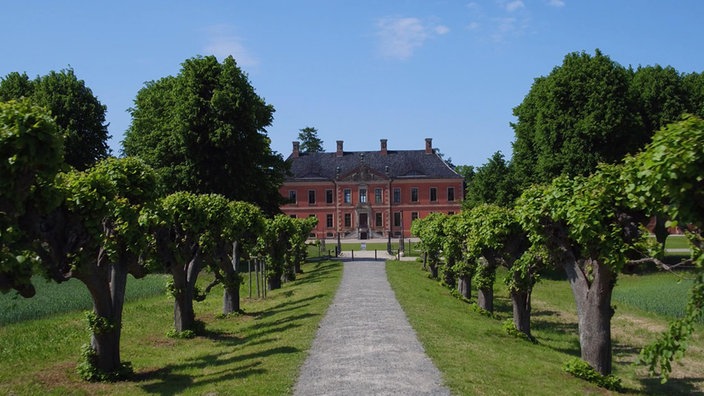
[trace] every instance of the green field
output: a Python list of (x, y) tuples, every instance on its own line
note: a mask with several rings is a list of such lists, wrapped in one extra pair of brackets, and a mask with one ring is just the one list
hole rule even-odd
[[(444, 381), (456, 395), (556, 395), (612, 394), (564, 373), (561, 368), (563, 363), (579, 354), (579, 341), (574, 301), (568, 282), (558, 280), (544, 280), (537, 285), (533, 294), (532, 332), (539, 343), (535, 344), (505, 335), (501, 322), (512, 317), (511, 305), (500, 273), (497, 277), (495, 306), (496, 318), (490, 318), (472, 311), (469, 304), (452, 297), (450, 291), (429, 278), (416, 262), (387, 262), (389, 280), (397, 297), (426, 350), (443, 374)], [(614, 343), (614, 373), (621, 378), (628, 394), (653, 394), (686, 395), (704, 392), (704, 338), (701, 326), (693, 338), (684, 367), (676, 364), (672, 379), (662, 386), (657, 378), (648, 377), (644, 368), (631, 365), (640, 348), (665, 328), (666, 322), (663, 317), (618, 303), (618, 308), (612, 322), (612, 332)], [(620, 279), (617, 288), (624, 287), (622, 295), (630, 295), (629, 290), (644, 281), (653, 285), (662, 284), (661, 289), (668, 290), (670, 285), (662, 282), (661, 274)], [(660, 299), (656, 294), (650, 299)]]
[[(164, 335), (172, 326), (173, 305), (163, 292), (163, 276), (129, 282), (150, 289), (153, 282), (157, 295), (134, 297), (125, 307), (121, 358), (132, 362), (137, 376), (132, 380), (113, 384), (83, 383), (75, 372), (81, 345), (89, 340), (82, 308), (0, 326), (0, 394), (24, 395), (45, 394), (104, 394), (125, 395), (140, 394), (183, 395), (222, 394), (280, 395), (290, 393), (323, 314), (330, 303), (341, 278), (340, 262), (321, 260), (303, 265), (304, 274), (296, 281), (268, 294), (267, 299), (249, 298), (249, 281), (245, 280), (242, 290), (244, 315), (218, 320), (221, 305), (220, 290), (215, 290), (204, 302), (195, 304), (197, 318), (205, 323), (206, 333), (191, 340), (170, 339)], [(568, 284), (561, 280), (543, 280), (536, 287), (533, 297), (533, 334), (539, 342), (535, 344), (505, 335), (501, 322), (511, 317), (511, 306), (502, 281), (502, 273), (497, 276), (494, 319), (471, 311), (470, 305), (451, 296), (449, 290), (428, 278), (418, 262), (387, 262), (387, 270), (390, 283), (426, 350), (441, 371), (445, 382), (455, 395), (554, 395), (612, 394), (562, 372), (562, 363), (579, 354), (579, 348), (574, 301)], [(614, 347), (614, 373), (622, 378), (628, 394), (695, 394), (704, 392), (704, 336), (699, 325), (683, 365), (674, 364), (673, 380), (662, 386), (657, 378), (647, 377), (644, 368), (631, 366), (639, 349), (665, 328), (668, 311), (659, 307), (651, 308), (647, 302), (668, 300), (678, 305), (687, 287), (670, 274), (657, 273), (644, 276), (620, 276), (615, 291), (616, 314), (612, 324)], [(86, 293), (78, 283), (74, 289), (67, 285), (55, 285), (57, 294)], [(202, 274), (201, 285), (209, 280), (208, 274)]]
[[(206, 300), (195, 305), (197, 319), (205, 323), (206, 333), (191, 340), (170, 339), (164, 335), (173, 325), (173, 302), (163, 294), (139, 299), (125, 305), (121, 351), (123, 360), (131, 361), (136, 373), (134, 380), (111, 384), (81, 382), (75, 371), (81, 346), (90, 340), (83, 312), (76, 311), (0, 326), (0, 395), (85, 395), (100, 394), (123, 395), (148, 394), (173, 395), (235, 394), (240, 395), (277, 395), (289, 393), (297, 377), (298, 369), (304, 360), (323, 314), (330, 303), (341, 277), (341, 263), (332, 261), (303, 264), (304, 274), (295, 282), (285, 284), (282, 289), (268, 293), (266, 299), (243, 299), (244, 315), (218, 320), (222, 302), (222, 289), (216, 289)], [(241, 296), (248, 296), (248, 283), (245, 279)], [(207, 274), (202, 274), (201, 285), (209, 280)]]

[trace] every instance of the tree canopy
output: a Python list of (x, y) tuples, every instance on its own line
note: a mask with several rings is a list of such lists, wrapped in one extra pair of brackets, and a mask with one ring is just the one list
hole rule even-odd
[(511, 171), (509, 165), (501, 152), (495, 152), (488, 162), (474, 170), (467, 183), (465, 199), (463, 202), (463, 208), (468, 209), (481, 204), (494, 204), (507, 207), (511, 206), (517, 195), (517, 191), (513, 182)]
[(323, 152), (323, 142), (318, 136), (318, 132), (316, 128), (308, 126), (299, 130), (298, 138), (301, 143), (301, 147), (302, 151), (307, 152)]
[(84, 81), (78, 79), (73, 70), (69, 68), (59, 72), (51, 71), (48, 75), (38, 77), (31, 81), (25, 73), (12, 72), (0, 80), (0, 101), (7, 101), (12, 99), (27, 98), (34, 104), (48, 109), (54, 118), (59, 131), (65, 137), (65, 162), (79, 170), (84, 170), (110, 155), (110, 150), (107, 144), (109, 136), (105, 120), (106, 108), (86, 85)]
[(521, 104), (513, 109), (518, 121), (512, 124), (516, 134), (511, 165), (514, 174), (522, 189), (533, 183), (546, 182), (560, 175), (585, 176), (593, 172), (599, 163), (616, 163), (626, 155), (634, 153), (645, 146), (656, 131), (665, 125), (679, 120), (683, 113), (703, 114), (704, 108), (704, 80), (699, 73), (681, 74), (671, 67), (652, 66), (640, 67), (635, 70), (620, 65), (596, 49), (594, 56), (584, 53), (571, 53), (565, 56), (562, 65), (554, 68), (549, 75), (537, 78)]
[(246, 75), (231, 56), (219, 63), (214, 56), (190, 58), (183, 63), (179, 74), (148, 83), (137, 94), (134, 107), (130, 110), (133, 119), (123, 142), (125, 154), (141, 157), (161, 174), (168, 192), (185, 191), (220, 194), (228, 198), (257, 204), (267, 213), (277, 212), (281, 198), (278, 190), (286, 171), (286, 164), (281, 156), (271, 150), (266, 128), (272, 124), (274, 108), (257, 95)]

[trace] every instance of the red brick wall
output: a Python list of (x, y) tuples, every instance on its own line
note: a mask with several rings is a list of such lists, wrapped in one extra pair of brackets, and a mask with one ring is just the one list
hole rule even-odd
[[(451, 213), (460, 213), (463, 194), (463, 184), (461, 179), (443, 179), (423, 180), (417, 179), (390, 181), (377, 181), (365, 183), (355, 182), (343, 182), (335, 183), (331, 181), (285, 183), (280, 190), (281, 195), (287, 199), (291, 190), (296, 191), (297, 203), (282, 205), (281, 210), (288, 215), (294, 215), (299, 218), (314, 215), (318, 218), (318, 225), (314, 231), (316, 238), (336, 238), (338, 231), (343, 237), (359, 231), (359, 213), (367, 213), (368, 237), (377, 238), (387, 238), (389, 232), (395, 237), (403, 233), (404, 237), (410, 237), (411, 219), (415, 213), (420, 219), (432, 212)], [(360, 204), (360, 187), (367, 189), (366, 204)], [(382, 202), (377, 204), (375, 197), (375, 188), (382, 188)], [(402, 227), (394, 226), (394, 212), (402, 216)], [(344, 203), (344, 189), (351, 189), (351, 203)], [(418, 188), (418, 202), (412, 202), (411, 192), (412, 188)], [(333, 203), (326, 203), (326, 190), (333, 190)], [(437, 200), (430, 202), (430, 187), (436, 188)], [(454, 202), (448, 202), (448, 187), (454, 188)], [(395, 188), (400, 189), (400, 202), (393, 202)], [(376, 227), (377, 212), (382, 215), (382, 227)], [(315, 191), (315, 203), (309, 203), (309, 194), (310, 190)], [(333, 227), (327, 227), (327, 215), (333, 215)], [(351, 222), (349, 228), (345, 224), (345, 214), (349, 214)]]

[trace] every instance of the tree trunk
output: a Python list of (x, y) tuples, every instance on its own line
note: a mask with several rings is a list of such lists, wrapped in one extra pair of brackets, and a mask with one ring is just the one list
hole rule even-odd
[(478, 296), (477, 300), (479, 307), (489, 312), (493, 313), (493, 287), (480, 287), (478, 290)]
[(457, 287), (459, 292), (463, 297), (467, 299), (471, 299), (471, 277), (467, 275), (462, 275), (458, 277)]
[(611, 306), (611, 298), (616, 276), (614, 272), (605, 265), (596, 261), (587, 262), (592, 268), (592, 278), (591, 283), (576, 260), (571, 260), (563, 263), (568, 277), (576, 303), (579, 322), (579, 330), (581, 354), (581, 358), (592, 366), (595, 370), (603, 375), (611, 374), (612, 368), (612, 351), (610, 322), (614, 312)]
[(516, 329), (530, 337), (532, 337), (530, 329), (531, 307), (531, 293), (524, 291), (511, 291), (511, 297), (513, 308), (513, 321)]
[(82, 281), (87, 287), (91, 295), (93, 304), (93, 313), (99, 321), (91, 327), (91, 348), (94, 353), (94, 360), (90, 362), (94, 367), (106, 374), (115, 373), (121, 369), (120, 345), (122, 310), (126, 285), (127, 271), (126, 267), (118, 264), (110, 264), (104, 263), (98, 266), (94, 264), (84, 267), (91, 269), (90, 273), (83, 273), (77, 274), (76, 278)]
[(273, 275), (269, 275), (267, 278), (268, 288), (268, 290), (273, 290), (280, 289), (282, 284), (281, 277), (281, 275), (275, 275), (277, 274)]
[(181, 332), (187, 330), (194, 330), (195, 318), (193, 304), (195, 285), (200, 268), (199, 255), (195, 254), (185, 267), (173, 266), (172, 271), (174, 282), (174, 295), (175, 299), (174, 310), (174, 327), (176, 331)]
[(223, 300), (223, 313), (224, 315), (241, 311), (240, 300), (240, 288), (241, 280), (237, 270), (239, 265), (240, 259), (237, 242), (233, 242), (232, 253), (232, 261), (228, 263), (226, 259), (220, 263), (225, 276)]
[(453, 268), (455, 264), (455, 260), (452, 258), (448, 258), (447, 261), (443, 267), (443, 280), (446, 286), (452, 288), (453, 285), (456, 285), (455, 274)]

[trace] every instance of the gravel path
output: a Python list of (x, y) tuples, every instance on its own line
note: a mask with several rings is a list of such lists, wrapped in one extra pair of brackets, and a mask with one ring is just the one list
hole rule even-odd
[(309, 355), (302, 368), (294, 394), (303, 396), (318, 395), (450, 395), (449, 391), (442, 386), (439, 372), (425, 353), (388, 283), (383, 261), (346, 261), (341, 284), (331, 305), (322, 321)]

